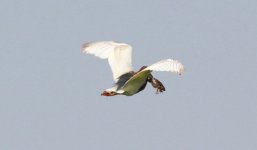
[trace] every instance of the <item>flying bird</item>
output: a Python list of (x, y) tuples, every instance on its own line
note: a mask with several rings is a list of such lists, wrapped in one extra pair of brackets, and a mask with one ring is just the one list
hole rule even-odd
[(82, 48), (82, 52), (87, 54), (91, 54), (96, 56), (102, 59), (108, 59), (109, 64), (111, 68), (113, 74), (113, 78), (115, 82), (114, 86), (108, 89), (104, 90), (101, 94), (103, 96), (108, 96), (123, 95), (130, 96), (135, 94), (143, 90), (146, 86), (149, 81), (155, 89), (157, 94), (166, 90), (163, 84), (150, 73), (153, 71), (161, 71), (174, 72), (180, 75), (183, 73), (184, 69), (183, 65), (177, 60), (171, 59), (165, 59), (155, 63), (149, 66), (144, 66), (136, 72), (133, 71), (132, 64), (132, 48), (129, 44), (123, 43), (119, 43), (112, 41), (100, 41), (98, 42), (91, 42), (83, 44)]

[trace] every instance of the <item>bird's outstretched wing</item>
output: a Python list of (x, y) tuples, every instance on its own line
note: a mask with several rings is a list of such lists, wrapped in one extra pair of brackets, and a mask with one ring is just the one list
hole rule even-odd
[(179, 61), (171, 59), (164, 59), (166, 60), (162, 60), (151, 65), (144, 69), (144, 70), (159, 71), (165, 71), (178, 73), (180, 75), (184, 72), (184, 68), (182, 64)]
[(132, 48), (130, 45), (123, 43), (119, 43), (111, 41), (101, 41), (99, 42), (95, 42), (87, 43), (83, 44), (82, 48), (82, 52), (85, 53), (92, 54), (100, 58), (104, 59), (108, 59), (108, 61), (112, 71), (114, 80), (116, 82), (121, 75), (125, 73), (129, 72), (133, 70), (132, 65)]

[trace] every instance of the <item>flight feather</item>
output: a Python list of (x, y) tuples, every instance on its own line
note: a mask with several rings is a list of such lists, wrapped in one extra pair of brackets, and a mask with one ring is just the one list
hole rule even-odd
[(144, 69), (144, 70), (159, 71), (164, 71), (173, 72), (177, 73), (181, 75), (184, 71), (184, 68), (182, 64), (177, 60), (169, 59), (164, 59), (166, 60), (162, 60), (151, 65)]
[(130, 45), (123, 43), (119, 43), (111, 41), (103, 41), (99, 42), (95, 42), (87, 43), (83, 44), (82, 48), (82, 52), (84, 53), (91, 54), (103, 59), (108, 59), (109, 64), (111, 68), (113, 75), (114, 82), (115, 81), (117, 81), (120, 76), (125, 73), (129, 72), (133, 70), (132, 65), (132, 48)]

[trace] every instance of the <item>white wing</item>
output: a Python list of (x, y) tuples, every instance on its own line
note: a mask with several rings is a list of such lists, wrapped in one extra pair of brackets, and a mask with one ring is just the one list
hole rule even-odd
[(165, 71), (178, 73), (180, 75), (184, 72), (184, 68), (182, 64), (179, 61), (171, 59), (164, 59), (166, 60), (162, 60), (149, 66), (143, 70), (159, 71)]
[(128, 72), (132, 71), (132, 57), (131, 59), (132, 52), (132, 48), (130, 45), (123, 43), (118, 43), (111, 41), (100, 41), (102, 42), (97, 42), (85, 43), (82, 47), (82, 52), (85, 53), (92, 54), (100, 58), (104, 59), (108, 59), (108, 61), (112, 71), (114, 80), (116, 82), (121, 75)]

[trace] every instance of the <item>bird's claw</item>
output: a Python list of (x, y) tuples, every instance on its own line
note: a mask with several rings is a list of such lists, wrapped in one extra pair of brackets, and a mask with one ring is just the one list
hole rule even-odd
[(166, 90), (161, 87), (157, 87), (159, 88), (156, 88), (156, 93), (154, 94), (158, 94), (163, 92), (164, 91)]

